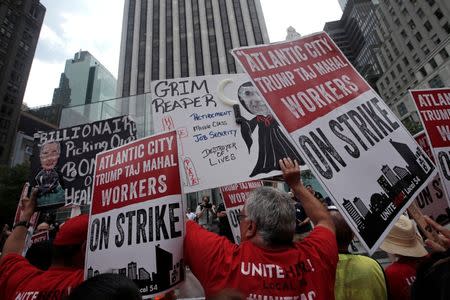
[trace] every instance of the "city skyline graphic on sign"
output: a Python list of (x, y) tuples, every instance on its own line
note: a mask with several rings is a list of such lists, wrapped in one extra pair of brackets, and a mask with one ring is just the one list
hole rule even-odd
[[(134, 281), (139, 288), (142, 294), (151, 294), (160, 292), (168, 289), (183, 281), (185, 277), (184, 263), (183, 259), (173, 264), (173, 254), (161, 248), (160, 245), (155, 245), (156, 272), (150, 272), (143, 267), (138, 266), (137, 261), (132, 261), (122, 268), (112, 270), (112, 273), (120, 274), (125, 276)], [(87, 279), (100, 274), (99, 270), (94, 270), (92, 266), (89, 266), (87, 273)]]
[[(342, 205), (353, 221), (362, 237), (364, 238), (369, 247), (372, 247), (387, 226), (408, 201), (411, 197), (425, 181), (433, 170), (432, 163), (428, 156), (423, 153), (418, 146), (414, 153), (406, 144), (390, 140), (389, 142), (395, 150), (399, 153), (406, 163), (406, 167), (400, 166), (392, 166), (384, 165), (380, 166), (380, 177), (376, 180), (381, 190), (372, 194), (368, 202), (368, 206), (366, 205), (367, 201), (363, 201), (360, 197), (356, 196), (352, 200), (343, 198)], [(371, 223), (371, 227), (366, 225)]]

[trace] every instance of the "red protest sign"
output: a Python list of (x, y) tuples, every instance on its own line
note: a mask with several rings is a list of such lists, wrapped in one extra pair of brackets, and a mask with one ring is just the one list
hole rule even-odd
[(419, 112), (424, 126), (430, 139), (430, 141), (433, 147), (450, 147), (450, 89), (430, 89), (426, 90), (416, 90), (410, 91)]
[[(265, 45), (263, 50), (259, 48), (242, 48), (234, 51), (234, 54), (244, 66), (247, 72), (254, 80), (257, 87), (287, 130), (291, 132), (304, 126), (334, 110), (370, 89), (369, 85), (364, 81), (339, 50), (338, 51), (327, 34), (320, 34), (294, 41)], [(339, 70), (340, 75), (336, 77), (335, 70)], [(287, 114), (286, 109), (292, 113)]]
[(220, 190), (224, 203), (229, 223), (234, 237), (235, 243), (239, 244), (241, 239), (240, 235), (239, 220), (239, 214), (241, 210), (244, 205), (247, 198), (251, 191), (259, 187), (263, 186), (263, 182), (259, 180), (254, 180), (256, 181), (251, 181), (234, 184), (221, 187)]
[(433, 162), (435, 162), (435, 160), (434, 156), (432, 152), (432, 149), (427, 136), (425, 132), (423, 131), (414, 136), (414, 137), (416, 141), (422, 148)]
[(144, 138), (114, 149), (100, 153), (96, 156), (96, 165), (93, 188), (93, 194), (89, 225), (85, 269), (85, 277), (89, 278), (98, 274), (108, 272), (123, 274), (135, 282), (144, 298), (172, 289), (184, 280), (183, 246), (184, 226), (184, 216), (181, 198), (181, 188), (178, 156), (177, 133), (173, 131)]

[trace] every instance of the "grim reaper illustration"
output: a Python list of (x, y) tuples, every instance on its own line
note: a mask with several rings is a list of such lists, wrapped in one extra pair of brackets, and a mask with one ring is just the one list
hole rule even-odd
[(262, 173), (268, 173), (275, 170), (280, 170), (278, 161), (283, 158), (288, 157), (299, 162), (299, 164), (304, 164), (294, 147), (282, 131), (277, 121), (270, 113), (269, 109), (259, 95), (251, 82), (246, 82), (239, 87), (238, 92), (238, 97), (241, 104), (246, 110), (256, 116), (250, 120), (247, 120), (238, 113), (236, 116), (236, 122), (241, 125), (241, 135), (247, 146), (249, 153), (253, 144), (253, 139), (252, 134), (258, 126), (258, 135), (257, 142), (259, 146), (258, 160), (250, 176), (250, 178)]

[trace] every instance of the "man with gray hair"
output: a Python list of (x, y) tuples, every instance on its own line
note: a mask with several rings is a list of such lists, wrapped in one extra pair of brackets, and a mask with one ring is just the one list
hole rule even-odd
[(293, 237), (296, 225), (294, 203), (287, 193), (268, 187), (262, 187), (254, 190), (249, 196), (239, 216), (241, 236), (241, 244), (237, 245), (218, 235), (208, 232), (192, 221), (186, 222), (186, 233), (184, 247), (184, 256), (193, 273), (203, 286), (207, 299), (226, 289), (233, 289), (241, 293), (246, 299), (266, 299), (270, 297), (280, 297), (277, 299), (304, 299), (309, 300), (334, 299), (334, 284), (338, 253), (333, 222), (327, 210), (303, 185), (300, 180), (300, 170), (297, 162), (284, 158), (280, 163), (285, 181), (291, 188), (296, 198), (300, 200), (307, 214), (316, 226), (307, 238), (294, 244)]

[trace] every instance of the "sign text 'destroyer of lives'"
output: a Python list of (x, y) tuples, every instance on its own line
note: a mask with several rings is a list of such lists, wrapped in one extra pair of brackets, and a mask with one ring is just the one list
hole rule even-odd
[(184, 280), (183, 244), (184, 228), (176, 132), (171, 132), (147, 137), (109, 151), (103, 152), (97, 155), (89, 228), (85, 272), (85, 279), (101, 273), (110, 272), (122, 274), (133, 280), (138, 286), (144, 298), (172, 289)]
[(334, 201), (365, 247), (372, 253), (378, 246), (396, 219), (434, 175), (434, 165), (395, 116), (352, 66), (326, 33), (318, 33), (292, 41), (260, 46), (240, 48), (233, 50), (233, 54), (250, 76), (261, 94), (266, 100), (276, 118), (283, 124), (293, 139), (298, 150)]
[(442, 184), (447, 194), (447, 198), (449, 201), (450, 193), (450, 89), (440, 89), (418, 90), (411, 91), (411, 94), (415, 102), (429, 139), (440, 175)]

